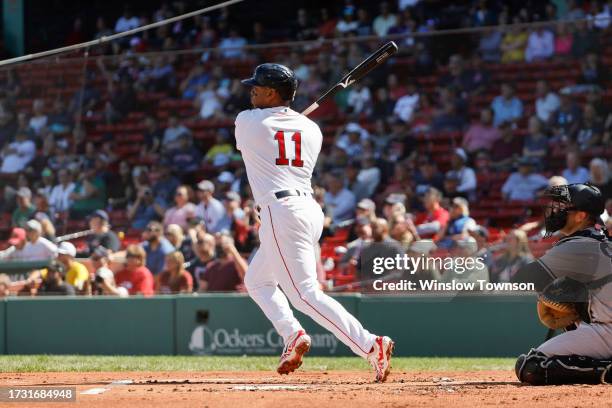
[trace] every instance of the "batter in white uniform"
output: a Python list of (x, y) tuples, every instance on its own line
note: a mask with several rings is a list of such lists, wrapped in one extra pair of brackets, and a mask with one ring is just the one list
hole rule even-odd
[(297, 82), (293, 72), (287, 67), (277, 64), (262, 64), (256, 68), (253, 78), (241, 81), (251, 87), (251, 102), (254, 109), (241, 112), (235, 120), (235, 133), (237, 148), (241, 151), (254, 198), (260, 210), (261, 225), (259, 235), (261, 244), (246, 273), (245, 285), (250, 295), (266, 315), (285, 342), (285, 348), (277, 370), (279, 374), (289, 374), (301, 365), (303, 355), (310, 350), (311, 340), (293, 314), (288, 302), (331, 332), (356, 354), (369, 360), (376, 372), (376, 381), (384, 382), (390, 370), (390, 359), (394, 345), (390, 338), (372, 334), (337, 301), (323, 293), (316, 278), (316, 264), (315, 249), (322, 232), (324, 215), (320, 206), (312, 197), (311, 177), (322, 145), (322, 135), (318, 126), (311, 120), (287, 107), (296, 94)]

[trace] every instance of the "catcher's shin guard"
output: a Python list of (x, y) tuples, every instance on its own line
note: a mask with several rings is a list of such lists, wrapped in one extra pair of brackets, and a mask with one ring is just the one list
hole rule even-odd
[(612, 359), (608, 360), (599, 360), (588, 357), (572, 355), (568, 356), (556, 356), (548, 357), (539, 351), (532, 349), (529, 353), (520, 355), (516, 362), (515, 369), (516, 374), (519, 381), (532, 385), (588, 384), (608, 384), (612, 383)]

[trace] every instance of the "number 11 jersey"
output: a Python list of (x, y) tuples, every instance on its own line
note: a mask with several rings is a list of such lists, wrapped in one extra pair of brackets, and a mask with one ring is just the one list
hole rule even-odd
[(246, 110), (238, 114), (235, 123), (236, 148), (241, 151), (246, 168), (248, 178), (255, 201), (261, 203), (266, 195), (272, 192), (289, 189), (298, 189), (304, 192), (312, 192), (311, 178), (322, 144), (322, 134), (317, 124), (311, 120), (287, 107), (280, 107)]

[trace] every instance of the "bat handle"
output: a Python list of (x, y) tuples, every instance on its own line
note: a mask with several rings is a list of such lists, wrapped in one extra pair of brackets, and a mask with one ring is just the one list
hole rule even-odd
[(319, 107), (319, 105), (316, 101), (309, 106), (302, 112), (302, 115), (307, 116)]

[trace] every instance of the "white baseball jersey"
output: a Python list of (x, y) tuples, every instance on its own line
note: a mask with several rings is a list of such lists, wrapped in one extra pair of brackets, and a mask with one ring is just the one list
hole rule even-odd
[(245, 110), (237, 116), (235, 123), (235, 135), (237, 149), (241, 151), (246, 168), (249, 182), (256, 202), (261, 203), (267, 193), (289, 189), (298, 189), (305, 192), (312, 192), (311, 178), (322, 144), (322, 135), (318, 125), (311, 120), (287, 107), (276, 107), (272, 108)]
[(235, 132), (237, 147), (242, 153), (253, 195), (260, 208), (260, 245), (246, 272), (244, 283), (250, 296), (259, 306), (286, 342), (294, 334), (303, 329), (293, 314), (288, 302), (334, 334), (357, 354), (366, 358), (377, 337), (365, 329), (341, 304), (321, 291), (317, 280), (316, 253), (324, 222), (324, 215), (320, 206), (313, 198), (304, 195), (276, 198), (273, 192), (291, 189), (312, 193), (311, 178), (322, 143), (322, 134), (317, 125), (306, 117), (286, 107), (244, 110), (237, 116)]

